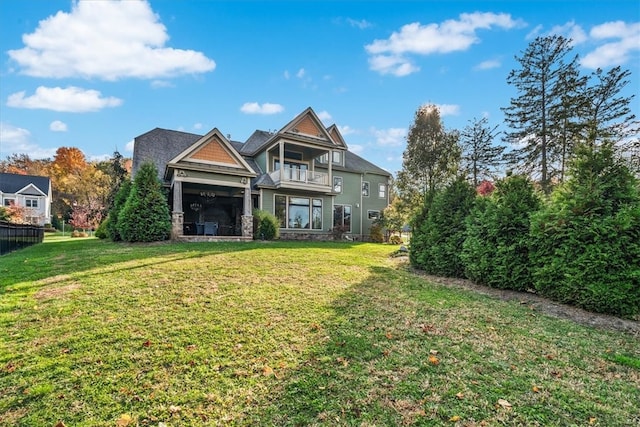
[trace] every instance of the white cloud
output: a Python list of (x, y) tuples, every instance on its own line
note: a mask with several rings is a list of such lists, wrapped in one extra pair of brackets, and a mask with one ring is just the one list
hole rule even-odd
[(356, 154), (360, 154), (364, 151), (364, 147), (362, 145), (356, 144), (350, 144), (349, 147), (349, 151), (350, 151)]
[(364, 47), (370, 56), (369, 61), (371, 69), (382, 74), (393, 74), (397, 76), (402, 76), (410, 74), (419, 70), (406, 55), (427, 55), (439, 53), (447, 53), (466, 50), (474, 44), (479, 43), (480, 40), (476, 33), (479, 29), (491, 29), (495, 27), (506, 29), (522, 26), (522, 21), (512, 19), (510, 14), (500, 14), (475, 12), (470, 14), (466, 13), (459, 16), (459, 20), (448, 20), (441, 23), (434, 23), (423, 25), (417, 22), (402, 26), (400, 31), (395, 32), (387, 39), (378, 39)]
[(92, 112), (100, 110), (107, 107), (115, 107), (122, 104), (122, 100), (114, 97), (103, 98), (101, 92), (94, 90), (87, 90), (80, 88), (71, 86), (63, 89), (59, 87), (51, 88), (41, 86), (36, 89), (35, 95), (25, 97), (25, 91), (18, 92), (10, 95), (7, 100), (7, 106), (18, 108), (37, 109), (46, 109), (61, 112)]
[(151, 86), (153, 89), (166, 88), (170, 87), (174, 87), (174, 84), (168, 81), (164, 80), (155, 80), (151, 82)]
[(598, 47), (584, 56), (581, 61), (582, 66), (592, 69), (624, 64), (629, 61), (631, 55), (635, 52), (640, 52), (640, 22), (632, 23), (628, 24), (621, 21), (615, 21), (602, 24), (591, 28), (589, 35), (593, 40), (599, 41), (615, 39)]
[(215, 69), (216, 63), (201, 52), (171, 48), (164, 45), (169, 39), (166, 28), (160, 21), (158, 15), (154, 13), (147, 1), (91, 1), (81, 0), (72, 2), (71, 13), (61, 11), (41, 21), (33, 33), (23, 35), (24, 48), (8, 51), (9, 57), (20, 66), (24, 74), (35, 77), (52, 78), (76, 77), (101, 79), (111, 81), (128, 77), (148, 79), (155, 78), (165, 78), (184, 74), (208, 72)]
[(332, 119), (332, 116), (325, 110), (322, 111), (316, 114), (321, 121), (326, 122)]
[(561, 35), (572, 40), (572, 45), (576, 45), (580, 44), (584, 42), (589, 38), (581, 26), (577, 25), (574, 21), (571, 21), (561, 26), (556, 26), (552, 28), (549, 32), (550, 35)]
[(480, 63), (474, 67), (474, 69), (479, 70), (486, 70), (495, 68), (499, 68), (501, 66), (501, 62), (498, 60), (493, 59), (495, 60), (487, 60)]
[(193, 129), (198, 130), (202, 129), (203, 128), (203, 124), (201, 123), (196, 123), (193, 125)]
[(66, 132), (67, 130), (67, 124), (61, 121), (57, 120), (54, 120), (50, 125), (50, 130), (56, 132)]
[(301, 79), (305, 76), (305, 72), (306, 73), (304, 68), (300, 68), (298, 72), (296, 73), (296, 77), (300, 78)]
[(130, 140), (125, 146), (125, 151), (128, 152), (133, 152), (134, 148), (135, 140)]
[(250, 102), (242, 105), (240, 111), (247, 114), (264, 114), (262, 115), (276, 114), (284, 111), (284, 107), (279, 104), (268, 103), (260, 104), (256, 102)]
[(350, 18), (346, 18), (346, 22), (353, 27), (355, 27), (361, 29), (365, 29), (371, 27), (372, 25), (371, 23), (364, 19), (358, 20)]
[(5, 157), (12, 154), (28, 154), (33, 159), (51, 158), (55, 153), (56, 149), (47, 149), (40, 147), (32, 141), (31, 132), (26, 129), (17, 127), (7, 123), (0, 122), (0, 157)]
[(338, 126), (338, 128), (341, 134), (344, 136), (357, 133), (356, 132), (356, 130), (347, 125), (343, 126)]
[(285, 70), (283, 75), (286, 80), (289, 80), (290, 78), (290, 74), (288, 70)]
[(376, 140), (377, 145), (382, 146), (388, 146), (393, 147), (402, 145), (404, 143), (407, 133), (407, 129), (403, 128), (399, 128), (379, 129), (372, 128), (371, 131), (374, 136)]
[(460, 111), (460, 107), (459, 105), (449, 104), (436, 104), (436, 105), (439, 110), (441, 118), (442, 117), (450, 115), (459, 115)]

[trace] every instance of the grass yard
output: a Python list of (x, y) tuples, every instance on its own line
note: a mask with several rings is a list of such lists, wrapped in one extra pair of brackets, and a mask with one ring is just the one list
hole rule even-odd
[(370, 244), (281, 242), (236, 244), (170, 244), (132, 245), (60, 237), (47, 239), (44, 244), (0, 257), (0, 426), (53, 426), (61, 420), (66, 426), (347, 425), (360, 426), (421, 425), (479, 426), (512, 425), (539, 426), (640, 426), (640, 343), (637, 336), (587, 327), (544, 316), (524, 304), (502, 301), (426, 281), (389, 256), (395, 247)]

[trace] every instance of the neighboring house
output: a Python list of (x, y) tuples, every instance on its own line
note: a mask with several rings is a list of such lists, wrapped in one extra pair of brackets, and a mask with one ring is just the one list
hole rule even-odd
[(326, 128), (312, 109), (308, 108), (278, 131), (270, 132), (256, 130), (245, 143), (228, 140), (216, 127), (204, 136), (157, 128), (135, 138), (132, 172), (134, 176), (142, 164), (151, 161), (157, 167), (160, 179), (170, 191), (169, 203), (172, 214), (172, 238), (185, 240), (198, 235), (233, 236), (238, 240), (251, 239), (253, 223), (252, 210), (258, 208), (274, 214), (280, 221), (282, 239), (326, 239), (331, 237), (334, 227), (341, 227), (348, 239), (367, 239), (374, 221), (388, 204), (390, 173), (349, 151), (336, 125)]
[(29, 223), (37, 225), (43, 225), (50, 222), (51, 214), (51, 181), (49, 177), (4, 173), (0, 173), (0, 203), (5, 207), (13, 205), (19, 206), (25, 208), (25, 220)]

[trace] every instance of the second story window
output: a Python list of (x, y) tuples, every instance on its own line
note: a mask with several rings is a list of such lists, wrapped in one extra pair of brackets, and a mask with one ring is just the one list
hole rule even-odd
[(342, 193), (343, 182), (343, 178), (338, 176), (335, 176), (333, 180), (333, 182), (334, 192), (338, 193)]
[(369, 197), (370, 192), (369, 187), (369, 182), (366, 182), (366, 181), (362, 183), (362, 195), (365, 197)]
[(332, 154), (332, 160), (333, 164), (337, 164), (342, 165), (342, 152), (338, 151), (334, 151)]
[(386, 185), (384, 184), (379, 184), (379, 198), (386, 198)]
[(26, 207), (29, 208), (37, 208), (38, 206), (38, 200), (36, 199), (26, 199), (25, 202)]

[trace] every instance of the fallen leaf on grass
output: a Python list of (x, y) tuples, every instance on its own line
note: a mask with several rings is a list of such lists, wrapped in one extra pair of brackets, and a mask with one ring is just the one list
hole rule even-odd
[(534, 386), (533, 385), (532, 390), (534, 393), (538, 393), (540, 390), (537, 386)]
[(596, 417), (590, 417), (589, 420), (589, 424), (592, 425), (596, 423), (597, 419)]
[(133, 420), (131, 416), (127, 414), (122, 414), (118, 419), (116, 422), (116, 426), (119, 427), (125, 427), (129, 426), (132, 422)]
[(262, 371), (263, 376), (269, 376), (274, 374), (274, 370), (270, 367), (268, 366), (264, 366), (262, 370)]
[(433, 355), (429, 355), (428, 360), (430, 364), (434, 365), (438, 365), (440, 363), (438, 358), (437, 357)]
[(144, 346), (142, 347), (147, 347), (147, 348), (151, 346), (151, 344), (152, 344), (150, 340), (146, 340), (142, 345)]
[(460, 420), (461, 418), (460, 416), (454, 415), (456, 416), (452, 416), (449, 420), (449, 421), (454, 422), (456, 422)]
[(63, 421), (58, 421), (60, 422), (56, 423), (54, 427), (66, 427), (66, 426)]
[(503, 399), (499, 399), (496, 406), (500, 405), (499, 406), (505, 409), (511, 409), (512, 406), (507, 400)]
[(386, 338), (390, 340), (393, 338), (393, 334), (392, 336), (391, 332), (386, 332), (385, 335)]
[(460, 392), (456, 394), (456, 396), (459, 400), (460, 399), (464, 398), (464, 393)]
[(171, 405), (169, 407), (169, 412), (173, 414), (180, 412), (181, 408), (179, 406)]

